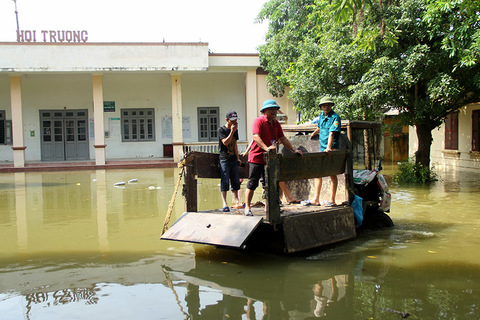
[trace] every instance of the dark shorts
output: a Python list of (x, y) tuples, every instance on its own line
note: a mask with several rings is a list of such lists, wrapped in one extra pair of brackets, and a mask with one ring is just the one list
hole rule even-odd
[(221, 191), (228, 191), (229, 187), (229, 183), (231, 186), (231, 191), (235, 191), (240, 189), (240, 182), (238, 164), (236, 160), (220, 160), (221, 185)]
[(258, 187), (260, 179), (262, 181), (262, 185), (265, 189), (265, 173), (264, 166), (266, 166), (262, 164), (250, 163), (249, 161), (249, 180), (246, 187), (247, 189), (254, 190)]

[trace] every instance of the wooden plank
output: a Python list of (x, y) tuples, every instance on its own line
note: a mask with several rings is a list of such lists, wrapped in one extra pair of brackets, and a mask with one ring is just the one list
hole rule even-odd
[(291, 253), (310, 249), (329, 244), (356, 237), (353, 209), (349, 206), (338, 206), (325, 211), (285, 216), (283, 219), (283, 228), (286, 248), (286, 252)]
[[(381, 128), (382, 123), (373, 122), (369, 121), (355, 120), (342, 120), (341, 123), (342, 129), (355, 128)], [(318, 127), (317, 124), (308, 124), (290, 125), (282, 124), (282, 128), (284, 132), (312, 132)]]
[(302, 156), (294, 155), (279, 156), (279, 164), (280, 172), (279, 177), (280, 181), (284, 181), (306, 179), (318, 177), (323, 177), (345, 173), (345, 167), (347, 156), (347, 151), (333, 151), (328, 153), (324, 152), (312, 153), (307, 153)]
[[(199, 178), (215, 178), (220, 179), (220, 175), (219, 154), (217, 153), (191, 152), (195, 158), (195, 172)], [(239, 167), (240, 178), (248, 178), (248, 161), (247, 156), (241, 157), (240, 158), (245, 167)]]
[(185, 176), (184, 192), (183, 193), (185, 196), (185, 208), (187, 212), (192, 212), (197, 211), (197, 179), (195, 179), (195, 165), (196, 159), (194, 159), (186, 165)]
[(267, 163), (265, 168), (266, 176), (265, 174), (266, 184), (266, 217), (269, 222), (275, 227), (281, 223), (280, 213), (279, 192), (279, 187), (278, 183), (280, 174), (279, 161), (279, 156), (274, 149), (268, 152)]
[(214, 153), (193, 152), (195, 159), (195, 172), (199, 178), (220, 178), (219, 154)]
[(261, 222), (263, 218), (258, 216), (245, 216), (241, 215), (191, 212), (186, 212), (162, 235), (161, 239), (207, 244), (240, 248)]
[[(315, 199), (315, 179), (311, 178), (312, 179), (302, 179), (285, 181), (295, 199)], [(297, 136), (291, 137), (290, 141), (294, 147), (303, 151), (304, 158), (308, 153), (319, 153), (319, 147), (320, 149), (319, 141), (310, 140), (307, 136)], [(337, 198), (336, 196), (337, 203), (341, 203), (345, 201), (350, 201), (348, 190), (353, 190), (353, 184), (351, 189), (349, 184), (345, 185), (348, 180), (347, 174), (350, 174), (346, 165), (345, 169), (345, 173), (337, 175), (338, 179)], [(323, 185), (320, 199), (329, 199), (331, 190), (331, 180), (327, 178), (328, 179), (323, 179)], [(350, 150), (350, 144), (345, 134), (340, 134), (340, 150), (346, 151)], [(281, 152), (283, 156), (293, 156), (292, 151), (282, 147)], [(346, 153), (346, 163), (347, 165), (350, 158), (350, 153)]]

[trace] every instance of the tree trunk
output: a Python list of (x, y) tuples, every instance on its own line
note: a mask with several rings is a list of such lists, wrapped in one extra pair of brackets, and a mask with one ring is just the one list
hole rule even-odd
[(371, 147), (369, 135), (369, 130), (367, 129), (365, 129), (363, 130), (364, 134), (364, 141), (365, 157), (364, 162), (365, 160), (365, 165), (366, 169), (371, 170), (372, 170), (371, 151)]
[(422, 165), (425, 167), (430, 167), (430, 153), (431, 145), (433, 140), (432, 135), (432, 128), (429, 126), (421, 124), (416, 124), (416, 128), (418, 143), (418, 148), (415, 154), (415, 163)]
[[(370, 144), (369, 133), (368, 129), (364, 129), (363, 131), (364, 137), (364, 143), (365, 157), (364, 155), (365, 168), (369, 170), (372, 170), (371, 155), (371, 148)], [(367, 120), (367, 117), (365, 111), (363, 114), (363, 120)]]

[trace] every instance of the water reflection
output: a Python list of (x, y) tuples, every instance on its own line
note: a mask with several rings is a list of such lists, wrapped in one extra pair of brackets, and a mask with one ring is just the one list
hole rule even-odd
[(28, 234), (27, 225), (26, 206), (25, 173), (15, 173), (15, 207), (17, 230), (17, 240), (18, 250), (19, 254), (25, 254), (27, 251)]
[[(142, 241), (138, 243), (128, 230), (132, 228), (150, 230), (149, 236), (155, 234), (155, 240), (151, 244), (158, 245), (158, 220), (164, 216), (171, 194), (173, 182), (173, 170), (144, 171), (142, 179), (127, 184), (120, 190), (113, 185), (119, 180), (128, 181), (138, 174), (134, 171), (108, 173), (103, 170), (94, 171), (68, 172), (25, 173), (3, 174), (0, 178), (1, 197), (0, 232), (4, 246), (0, 255), (0, 259), (9, 256), (29, 256), (44, 252), (79, 252), (93, 250), (103, 252), (130, 249), (139, 244), (139, 250), (145, 250)], [(179, 216), (183, 211), (183, 204), (180, 198), (175, 207), (174, 218)]]
[[(354, 283), (353, 269), (354, 261), (348, 256), (330, 261), (326, 261), (319, 263), (315, 261), (307, 261), (303, 258), (292, 258), (255, 255), (246, 256), (240, 253), (225, 252), (219, 249), (213, 250), (206, 248), (196, 249), (195, 260), (195, 267), (187, 271), (180, 271), (165, 267), (168, 271), (170, 277), (184, 281), (178, 284), (187, 287), (187, 294), (185, 298), (188, 313), (192, 319), (219, 319), (226, 317), (233, 319), (302, 319), (310, 317), (324, 317), (328, 315), (334, 315), (340, 319), (353, 319), (353, 308), (352, 303)], [(219, 292), (215, 302), (210, 302), (212, 290)], [(266, 275), (265, 269), (271, 270)]]
[(50, 304), (55, 305), (59, 305), (71, 303), (76, 302), (83, 302), (86, 304), (96, 304), (100, 298), (96, 294), (95, 288), (75, 288), (73, 289), (65, 289), (59, 290), (49, 293), (39, 293), (27, 294), (25, 298), (26, 302), (27, 315), (31, 314), (32, 306), (35, 305), (42, 305), (49, 306)]
[[(480, 256), (476, 254), (480, 241), (478, 209), (479, 174), (443, 174), (436, 185), (429, 187), (391, 185), (393, 201), (391, 215), (397, 226), (391, 229), (359, 234), (356, 239), (300, 255), (287, 257), (244, 253), (205, 246), (158, 240), (178, 173), (176, 169), (151, 169), (134, 171), (91, 171), (55, 173), (20, 173), (0, 175), (0, 312), (2, 319), (160, 319), (399, 319), (408, 313), (410, 319), (480, 319)], [(217, 181), (200, 180), (199, 201), (203, 206), (222, 206)], [(182, 200), (175, 203), (172, 220), (183, 214)], [(114, 184), (118, 182), (126, 182), (120, 187)]]
[(314, 315), (317, 317), (323, 317), (327, 315), (327, 308), (331, 308), (333, 305), (337, 306), (339, 301), (345, 299), (349, 276), (347, 275), (335, 275), (334, 277), (324, 280), (319, 281), (315, 284), (314, 288), (314, 292), (316, 303), (314, 311)]

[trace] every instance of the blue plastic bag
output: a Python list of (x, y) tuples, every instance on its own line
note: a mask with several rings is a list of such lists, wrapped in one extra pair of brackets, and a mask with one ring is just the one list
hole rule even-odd
[(354, 215), (356, 222), (357, 225), (360, 226), (362, 225), (363, 219), (363, 199), (360, 197), (356, 195), (355, 195), (354, 199), (351, 205), (354, 211)]

